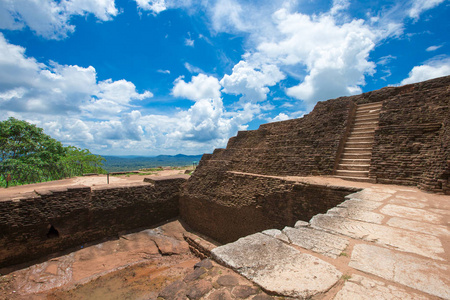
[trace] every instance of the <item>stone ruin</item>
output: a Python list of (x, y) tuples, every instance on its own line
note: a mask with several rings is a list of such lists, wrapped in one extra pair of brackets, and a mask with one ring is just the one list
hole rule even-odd
[(260, 125), (258, 130), (240, 132), (229, 140), (226, 149), (216, 149), (213, 154), (204, 154), (197, 169), (182, 190), (180, 202), (180, 215), (191, 227), (223, 243), (233, 241), (240, 237), (269, 228), (281, 228), (286, 225), (293, 226), (296, 220), (309, 221), (313, 215), (324, 212), (342, 202), (343, 195), (350, 192), (343, 189), (293, 183), (283, 178), (273, 178), (273, 176), (336, 176), (355, 180), (389, 184), (412, 185), (433, 193), (450, 194), (450, 76), (398, 87), (389, 87), (355, 96), (343, 97), (318, 103), (312, 112), (302, 118)]
[[(371, 259), (375, 246), (360, 244), (354, 246), (351, 267), (441, 297), (450, 297), (449, 283), (439, 283), (450, 267), (444, 264), (437, 266), (443, 271), (423, 287), (410, 283), (422, 280), (421, 269), (428, 261), (393, 253), (391, 247), (436, 261), (442, 261), (442, 244), (436, 236), (429, 236), (427, 232), (449, 234), (437, 220), (437, 225), (424, 226), (415, 224), (422, 233), (403, 232), (399, 229), (411, 226), (393, 217), (388, 227), (380, 222), (383, 218), (395, 216), (399, 208), (389, 202), (398, 192), (385, 188), (380, 192), (352, 187), (314, 184), (296, 179), (306, 176), (330, 176), (365, 182), (414, 186), (428, 192), (450, 195), (450, 76), (399, 87), (389, 87), (360, 95), (319, 102), (311, 113), (298, 119), (260, 125), (258, 130), (240, 132), (229, 140), (226, 149), (216, 149), (213, 154), (205, 154), (192, 176), (161, 179), (150, 179), (138, 184), (96, 187), (74, 186), (57, 189), (39, 190), (6, 199), (0, 198), (0, 268), (25, 262), (84, 243), (117, 236), (126, 231), (150, 227), (178, 216), (194, 230), (224, 244), (235, 242), (212, 250), (216, 260), (236, 270), (249, 262), (236, 253), (248, 252), (248, 256), (262, 249), (272, 249), (286, 260), (282, 253), (292, 253), (293, 260), (328, 270), (330, 276), (316, 284), (322, 285), (329, 280), (329, 285), (321, 288), (326, 290), (337, 282), (342, 274), (319, 259), (309, 258), (285, 244), (290, 243), (337, 259), (346, 251), (350, 238), (383, 246), (376, 254), (404, 257), (405, 265), (418, 268), (410, 274), (418, 280), (404, 277), (385, 278), (384, 266), (361, 263), (366, 258)], [(270, 290), (269, 286), (275, 284), (262, 275), (242, 269), (241, 274), (271, 291), (286, 296), (310, 297), (314, 294)], [(287, 268), (287, 272), (302, 277), (306, 288), (315, 282), (308, 280), (296, 270)], [(432, 208), (432, 213), (422, 215), (433, 221), (444, 210)], [(421, 212), (403, 208), (403, 212), (421, 217)], [(398, 202), (418, 198), (399, 194)], [(353, 279), (353, 283), (366, 280), (359, 275)], [(251, 261), (260, 270), (260, 259)], [(381, 207), (383, 215), (373, 211)], [(401, 193), (413, 194), (405, 188)], [(362, 232), (347, 230), (354, 227)], [(367, 222), (361, 222), (362, 215)]]

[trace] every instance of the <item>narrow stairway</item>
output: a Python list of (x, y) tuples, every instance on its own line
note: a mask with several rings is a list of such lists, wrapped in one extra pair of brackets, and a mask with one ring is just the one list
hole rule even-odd
[(339, 163), (335, 173), (336, 177), (345, 179), (370, 182), (371, 181), (368, 177), (375, 131), (378, 124), (379, 116), (381, 110), (382, 102), (381, 102), (358, 105), (350, 133), (344, 146), (343, 154), (342, 152)]

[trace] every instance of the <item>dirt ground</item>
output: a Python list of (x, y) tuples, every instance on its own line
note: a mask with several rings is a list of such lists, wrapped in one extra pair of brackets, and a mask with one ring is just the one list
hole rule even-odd
[[(108, 185), (108, 180), (107, 175), (94, 175), (90, 176), (77, 177), (54, 181), (17, 186), (6, 188), (0, 188), (0, 201), (10, 199), (14, 197), (26, 196), (26, 195), (34, 193), (35, 190), (44, 189), (48, 189), (60, 187), (81, 185), (88, 186), (97, 186)], [(165, 169), (160, 171), (144, 172), (137, 174), (111, 175), (109, 177), (109, 185), (118, 185), (137, 182), (142, 182), (144, 178), (160, 177), (165, 176), (170, 176), (184, 174), (187, 170), (191, 172), (192, 168), (186, 167), (188, 168), (172, 169)]]

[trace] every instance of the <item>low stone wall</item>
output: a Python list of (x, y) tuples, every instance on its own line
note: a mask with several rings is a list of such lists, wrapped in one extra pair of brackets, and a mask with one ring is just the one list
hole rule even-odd
[(70, 186), (65, 188), (46, 190), (38, 190), (28, 196), (0, 202), (0, 268), (32, 260), (54, 252), (59, 251), (88, 242), (115, 236), (124, 231), (150, 226), (177, 217), (179, 213), (179, 193), (181, 185), (185, 182), (187, 177), (179, 177), (154, 180), (145, 180), (145, 182), (120, 186), (104, 186), (100, 187)]
[[(202, 174), (205, 176), (192, 176), (181, 195), (180, 202), (180, 216), (193, 229), (222, 243), (228, 243), (236, 240), (241, 237), (267, 229), (276, 228), (281, 229), (287, 226), (293, 226), (297, 220), (309, 221), (315, 214), (322, 213), (344, 201), (344, 197), (358, 189), (298, 183), (274, 177), (228, 172)], [(216, 185), (210, 185), (211, 182), (221, 182)]]

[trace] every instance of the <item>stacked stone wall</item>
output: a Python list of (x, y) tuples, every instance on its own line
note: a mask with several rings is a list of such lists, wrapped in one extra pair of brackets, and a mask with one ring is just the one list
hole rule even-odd
[[(205, 234), (222, 243), (226, 243), (234, 241), (241, 237), (267, 229), (274, 228), (282, 229), (286, 226), (293, 226), (297, 220), (309, 221), (314, 215), (325, 212), (343, 201), (345, 196), (357, 190), (348, 188), (303, 184), (274, 177), (228, 172), (220, 172), (221, 166), (219, 162), (211, 162), (216, 166), (209, 166), (219, 172), (210, 172), (200, 177), (192, 178), (192, 181), (182, 193), (180, 200), (180, 212), (182, 219), (186, 222), (195, 230)], [(221, 184), (213, 184), (218, 181)]]
[(303, 118), (260, 125), (259, 130), (238, 132), (237, 136), (230, 139), (226, 148), (214, 151), (213, 155), (208, 159), (225, 161), (229, 163), (229, 170), (251, 173), (270, 175), (331, 175), (334, 169), (335, 161), (346, 133), (348, 125), (349, 116), (352, 112), (354, 105), (351, 101), (344, 99), (319, 102), (315, 109)]
[(375, 142), (373, 147), (371, 164), (369, 176), (380, 183), (389, 183), (409, 185), (416, 185), (425, 190), (440, 193), (449, 193), (448, 189), (449, 185), (450, 141), (449, 129), (450, 125), (450, 76), (403, 87), (403, 92), (385, 100), (381, 111), (378, 129), (375, 132)]
[(81, 245), (85, 243), (110, 237), (117, 237), (120, 232), (151, 226), (179, 216), (179, 196), (180, 186), (187, 180), (183, 178), (173, 178), (175, 179), (156, 180), (123, 186), (113, 186), (95, 187), (75, 186), (64, 188), (45, 190), (38, 190), (28, 195), (0, 202), (0, 267), (4, 267), (32, 260), (54, 252)]

